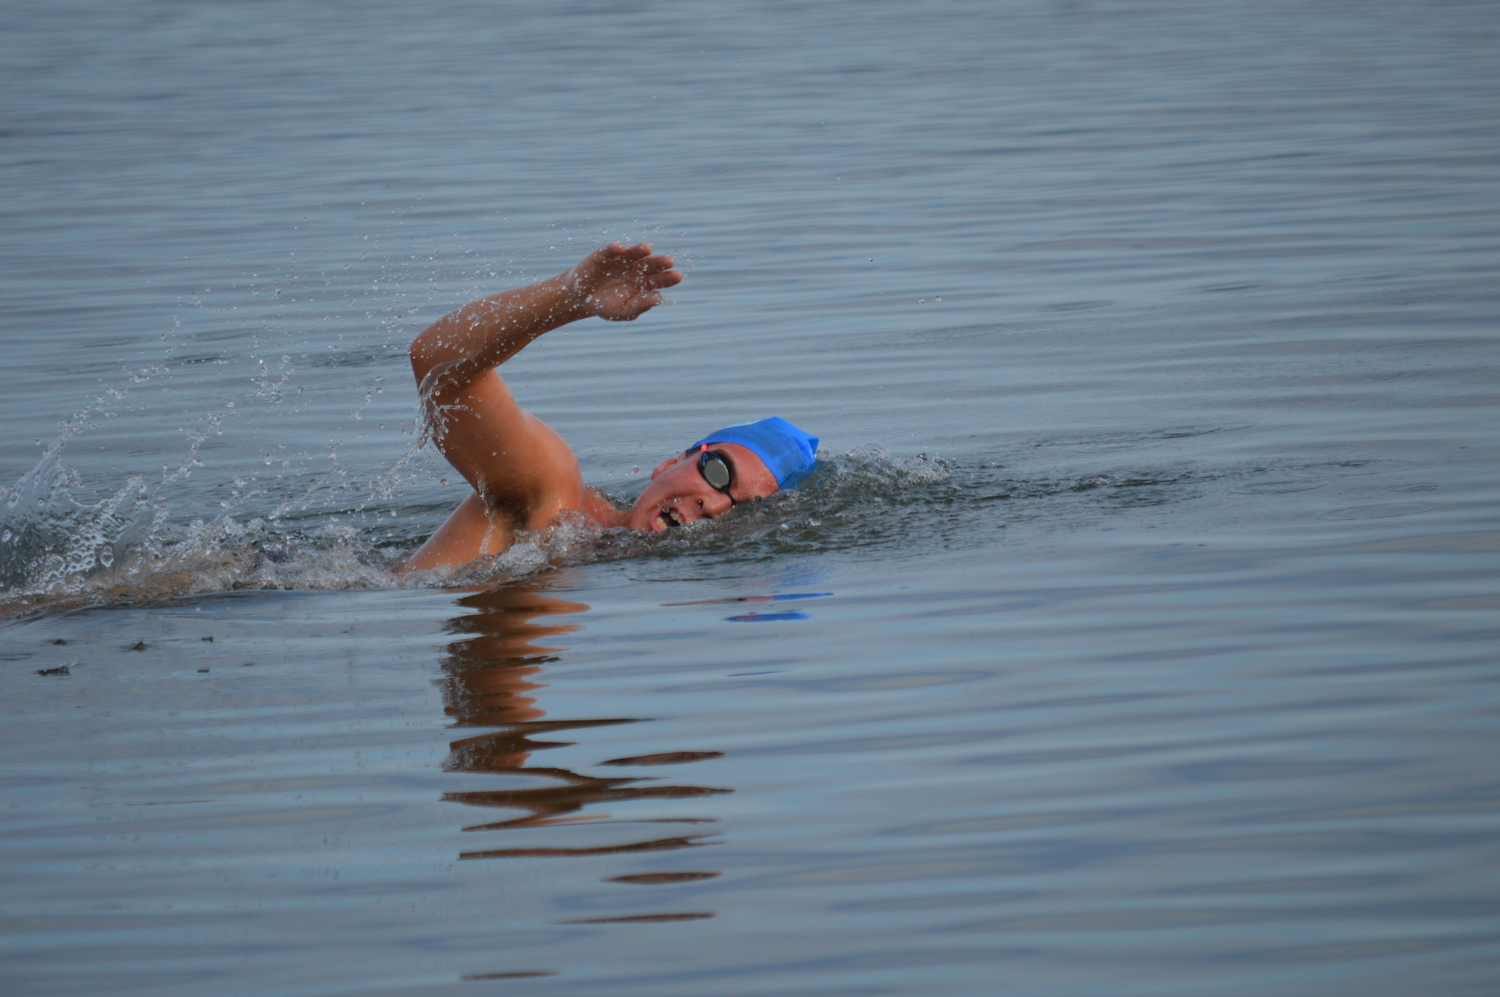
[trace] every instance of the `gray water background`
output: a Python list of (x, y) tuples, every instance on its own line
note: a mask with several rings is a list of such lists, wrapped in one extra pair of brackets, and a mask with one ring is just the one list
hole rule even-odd
[[(313, 3), (9, 3), (0, 8), (0, 477), (4, 494), (0, 973), (14, 994), (1491, 994), (1500, 986), (1497, 734), (1500, 93), (1496, 6), (1489, 3)], [(679, 257), (688, 280), (633, 326), (584, 323), (549, 335), (506, 367), (517, 396), (574, 444), (588, 480), (626, 499), (647, 468), (709, 426), (776, 412), (821, 435), (825, 467), (805, 490), (665, 541), (568, 535), (473, 573), (486, 589), (398, 585), (382, 567), (432, 531), (462, 494), (417, 433), (405, 345), (429, 320), (472, 297), (563, 270), (599, 240), (646, 238)]]

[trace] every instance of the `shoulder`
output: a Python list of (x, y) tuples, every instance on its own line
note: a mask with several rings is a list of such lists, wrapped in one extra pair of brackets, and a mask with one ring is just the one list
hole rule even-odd
[(605, 525), (613, 525), (612, 507), (604, 497), (584, 483), (577, 456), (560, 434), (536, 416), (526, 413), (527, 456), (520, 466), (510, 465), (508, 474), (497, 467), (497, 474), (488, 475), (484, 498), (491, 507), (506, 514), (518, 529), (540, 529), (552, 524), (567, 511), (579, 512)]

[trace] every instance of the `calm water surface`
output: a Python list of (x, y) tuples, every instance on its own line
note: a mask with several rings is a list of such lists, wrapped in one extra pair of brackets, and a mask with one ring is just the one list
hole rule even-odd
[[(143, 3), (11, 3), (0, 14), (0, 694), (0, 970), (6, 994), (329, 995), (1488, 995), (1500, 988), (1500, 433), (1499, 19), (1490, 3), (646, 3)], [(666, 538), (562, 530), (453, 577), (395, 581), (386, 568), (432, 531), (463, 494), (417, 431), (405, 345), (427, 322), (469, 298), (559, 271), (607, 238), (645, 238), (678, 255), (688, 277), (667, 306), (628, 326), (584, 323), (549, 335), (506, 367), (517, 395), (575, 445), (588, 480), (627, 501), (659, 460), (714, 425), (779, 413), (822, 436), (822, 468), (805, 488)]]

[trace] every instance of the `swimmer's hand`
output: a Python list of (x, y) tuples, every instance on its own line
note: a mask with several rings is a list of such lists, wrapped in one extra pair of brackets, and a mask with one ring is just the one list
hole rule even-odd
[(669, 255), (653, 253), (650, 244), (642, 243), (629, 247), (613, 242), (597, 248), (564, 276), (570, 291), (580, 299), (587, 313), (611, 321), (631, 321), (662, 302), (661, 290), (678, 284), (683, 278)]

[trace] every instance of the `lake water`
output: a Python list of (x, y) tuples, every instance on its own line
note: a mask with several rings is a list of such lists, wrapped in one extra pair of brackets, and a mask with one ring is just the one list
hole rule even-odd
[[(1066, 995), (1491, 995), (1500, 987), (1500, 142), (1500, 18), (1493, 3), (1078, 2), (748, 3), (62, 2), (0, 9), (0, 528), (0, 975), (13, 995)], [(657, 462), (713, 426), (777, 413), (822, 436), (822, 467), (803, 489), (663, 538), (564, 531), (447, 579), (396, 580), (386, 569), (434, 530), (463, 491), (419, 434), (405, 346), (431, 319), (472, 298), (563, 270), (600, 240), (649, 238), (687, 273), (668, 304), (629, 326), (590, 321), (548, 335), (505, 368), (517, 396), (574, 444), (588, 481), (627, 501)]]

